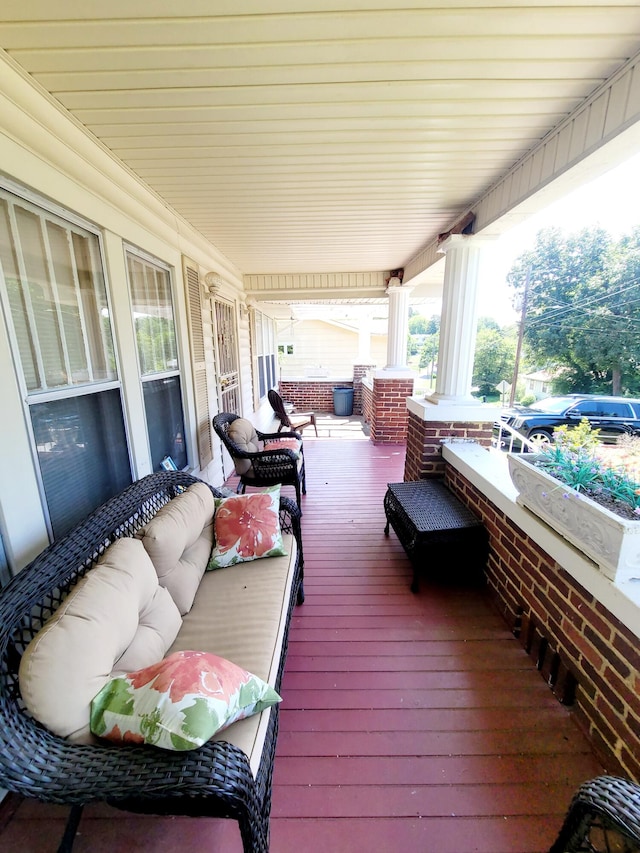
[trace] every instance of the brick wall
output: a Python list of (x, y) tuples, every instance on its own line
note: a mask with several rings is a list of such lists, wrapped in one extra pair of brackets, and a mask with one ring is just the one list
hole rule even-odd
[(333, 394), (333, 387), (352, 387), (354, 383), (347, 381), (343, 382), (329, 381), (324, 382), (320, 381), (288, 380), (281, 380), (279, 384), (279, 392), (283, 399), (292, 402), (297, 411), (309, 411), (333, 413), (334, 409)]
[(408, 415), (404, 480), (408, 482), (433, 477), (440, 477), (444, 475), (445, 463), (442, 457), (442, 448), (441, 441), (446, 438), (458, 437), (476, 440), (480, 445), (489, 447), (491, 442), (493, 423), (471, 422), (448, 422), (426, 421), (409, 411)]
[(640, 781), (640, 645), (637, 638), (571, 576), (455, 469), (447, 464), (445, 474), (449, 487), (483, 519), (490, 536), (490, 555), (487, 568), (488, 585), (498, 607), (512, 629), (522, 640), (556, 695), (562, 692), (557, 678), (568, 672), (575, 680), (575, 695), (568, 696), (573, 716), (588, 735), (607, 770)]
[(355, 415), (364, 415), (363, 400), (363, 390), (362, 381), (368, 371), (374, 367), (374, 365), (354, 365), (353, 372), (354, 404), (353, 411)]
[(373, 389), (367, 385), (361, 385), (362, 401), (362, 413), (365, 423), (370, 426), (373, 416)]
[(407, 436), (407, 419), (408, 413), (406, 399), (413, 394), (414, 378), (374, 378), (373, 385), (370, 439), (375, 444), (398, 443), (405, 443)]

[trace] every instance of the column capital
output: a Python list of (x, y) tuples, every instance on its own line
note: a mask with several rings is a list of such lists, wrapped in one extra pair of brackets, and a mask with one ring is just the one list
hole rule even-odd
[(471, 249), (474, 248), (480, 249), (494, 242), (498, 238), (493, 236), (480, 234), (477, 235), (453, 234), (447, 237), (437, 248), (438, 253), (446, 254), (449, 250), (465, 248)]
[(401, 292), (406, 293), (410, 293), (414, 289), (415, 285), (403, 284), (400, 278), (394, 277), (389, 280), (385, 293), (388, 294)]

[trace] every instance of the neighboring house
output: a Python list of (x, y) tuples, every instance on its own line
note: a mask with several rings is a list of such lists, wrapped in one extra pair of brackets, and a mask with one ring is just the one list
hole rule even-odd
[(326, 320), (296, 319), (278, 323), (279, 379), (298, 379), (316, 377), (326, 377), (343, 381), (352, 379), (354, 365), (359, 364), (380, 367), (385, 367), (387, 352), (387, 321), (376, 321), (367, 337), (367, 348), (363, 352), (359, 328), (357, 322)]
[(524, 375), (525, 395), (533, 394), (538, 399), (543, 399), (551, 394), (551, 383), (553, 379), (553, 375), (545, 371), (538, 371)]

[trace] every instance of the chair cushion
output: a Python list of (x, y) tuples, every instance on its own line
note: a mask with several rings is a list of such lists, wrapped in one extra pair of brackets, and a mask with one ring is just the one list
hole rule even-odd
[[(233, 662), (276, 687), (281, 666), (285, 631), (288, 621), (288, 608), (297, 560), (296, 539), (289, 533), (282, 533), (287, 556), (263, 559), (205, 573), (191, 610), (184, 618), (182, 627), (168, 654), (178, 651), (196, 649), (210, 652)], [(212, 739), (228, 741), (244, 751), (249, 758), (254, 776), (258, 773), (272, 708), (259, 715), (238, 722)]]
[(295, 458), (298, 458), (302, 446), (302, 442), (295, 438), (291, 437), (283, 437), (285, 438), (273, 439), (267, 439), (264, 443), (264, 450), (275, 450), (282, 449), (291, 450), (294, 454)]
[(175, 640), (182, 623), (177, 607), (166, 590), (159, 586), (155, 569), (141, 542), (125, 536), (108, 547), (96, 566), (80, 581), (30, 643), (22, 657), (19, 671), (20, 689), (27, 708), (36, 719), (57, 735), (81, 742), (90, 742), (89, 719), (91, 700), (110, 679), (122, 661), (127, 669), (147, 667), (162, 657)]
[(207, 565), (213, 543), (213, 519), (215, 504), (212, 492), (205, 483), (196, 483), (161, 508), (151, 521), (135, 534), (141, 540), (155, 567), (160, 584), (168, 589), (182, 616), (189, 611)]
[[(256, 431), (254, 426), (249, 420), (242, 418), (238, 418), (229, 425), (228, 431), (228, 435), (231, 441), (243, 452), (254, 453), (261, 450), (261, 445)], [(238, 475), (242, 475), (248, 472), (251, 467), (251, 463), (249, 459), (234, 458), (235, 471)]]

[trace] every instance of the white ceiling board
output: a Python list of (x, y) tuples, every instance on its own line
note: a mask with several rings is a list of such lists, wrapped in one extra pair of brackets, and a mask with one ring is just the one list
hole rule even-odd
[(542, 0), (451, 0), (403, 0), (402, 8), (389, 8), (388, 0), (189, 0), (174, 5), (162, 0), (28, 0), (4, 0), (0, 14), (0, 47), (110, 151), (245, 273), (388, 270), (404, 266), (462, 215), (640, 48), (640, 8), (635, 0), (612, 3)]

